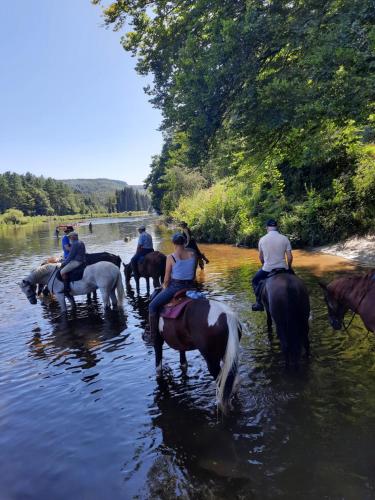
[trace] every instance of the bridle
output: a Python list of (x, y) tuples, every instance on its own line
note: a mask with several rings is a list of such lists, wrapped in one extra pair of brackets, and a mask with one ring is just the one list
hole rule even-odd
[(358, 312), (358, 310), (363, 300), (367, 294), (370, 288), (371, 284), (370, 284), (365, 291), (361, 297), (360, 301), (359, 301), (355, 311), (353, 311), (352, 316), (348, 324), (346, 326), (344, 320), (343, 318), (343, 326), (345, 330), (348, 330), (355, 316)]
[(30, 281), (26, 280), (23, 281), (26, 286), (29, 286), (32, 291), (32, 293), (30, 294), (25, 294), (28, 300), (30, 301), (31, 298), (35, 298), (36, 297), (35, 286)]

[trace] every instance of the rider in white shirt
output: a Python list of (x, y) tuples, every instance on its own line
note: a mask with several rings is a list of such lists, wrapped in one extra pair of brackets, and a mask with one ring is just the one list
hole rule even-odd
[(266, 224), (267, 230), (267, 234), (261, 238), (260, 238), (258, 247), (259, 251), (259, 259), (262, 264), (262, 268), (258, 270), (252, 280), (253, 289), (256, 296), (256, 302), (252, 307), (252, 311), (260, 311), (264, 310), (263, 304), (261, 302), (259, 294), (259, 283), (267, 277), (272, 270), (277, 269), (291, 269), (293, 258), (291, 245), (289, 239), (285, 236), (279, 233), (277, 223), (274, 219), (269, 219)]

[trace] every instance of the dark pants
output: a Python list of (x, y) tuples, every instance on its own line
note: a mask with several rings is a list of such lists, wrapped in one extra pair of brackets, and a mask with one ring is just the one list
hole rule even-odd
[(137, 265), (140, 259), (149, 253), (153, 252), (155, 250), (151, 249), (142, 249), (134, 255), (131, 260), (131, 264), (133, 271), (134, 274), (138, 275), (138, 269)]
[(162, 307), (166, 304), (172, 299), (176, 292), (182, 289), (191, 287), (193, 285), (193, 281), (187, 281), (181, 282), (172, 280), (167, 288), (164, 289), (159, 293), (156, 296), (149, 304), (149, 311), (150, 315), (158, 315)]
[(266, 279), (269, 274), (269, 272), (262, 270), (264, 269), (259, 269), (254, 276), (252, 280), (252, 285), (254, 293), (256, 296), (257, 302), (261, 301), (260, 300), (259, 293), (259, 284), (262, 280)]

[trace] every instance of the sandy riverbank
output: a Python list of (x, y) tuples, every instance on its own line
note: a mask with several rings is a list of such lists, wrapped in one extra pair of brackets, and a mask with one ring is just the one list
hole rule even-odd
[(375, 266), (375, 234), (364, 237), (353, 237), (338, 243), (315, 248), (314, 250), (324, 253), (334, 255), (355, 261), (366, 266)]

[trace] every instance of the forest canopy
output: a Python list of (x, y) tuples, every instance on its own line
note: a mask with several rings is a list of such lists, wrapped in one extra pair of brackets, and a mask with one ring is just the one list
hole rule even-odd
[(162, 110), (163, 150), (153, 158), (147, 183), (151, 191), (154, 208), (189, 223), (198, 236), (210, 241), (228, 241), (254, 244), (263, 230), (264, 221), (271, 216), (279, 219), (283, 230), (297, 243), (314, 245), (374, 230), (375, 200), (375, 0), (179, 0), (175, 1), (119, 0), (111, 2), (92, 1), (102, 5), (105, 24), (123, 32), (122, 46), (137, 58), (137, 71), (142, 75), (152, 75), (153, 83), (146, 88), (152, 104)]
[(137, 190), (129, 186), (125, 186), (124, 190), (113, 190), (112, 194), (108, 193), (106, 199), (99, 198), (95, 193), (88, 193), (82, 194), (79, 190), (74, 190), (64, 182), (50, 178), (38, 177), (28, 173), (21, 175), (10, 172), (0, 173), (0, 214), (12, 209), (20, 210), (23, 215), (31, 216), (38, 215), (62, 215), (85, 214), (95, 212), (104, 212), (141, 211), (148, 210), (150, 205), (150, 199), (147, 193), (141, 193)]

